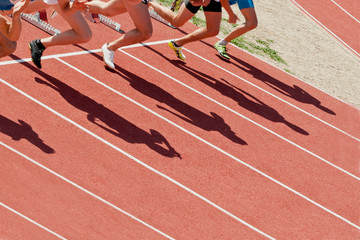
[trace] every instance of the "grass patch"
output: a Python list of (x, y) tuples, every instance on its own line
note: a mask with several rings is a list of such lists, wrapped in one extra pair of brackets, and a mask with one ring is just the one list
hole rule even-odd
[(201, 27), (205, 27), (206, 25), (206, 20), (205, 20), (201, 18), (199, 18), (194, 15), (191, 19), (192, 23), (196, 25), (197, 26)]
[(247, 41), (244, 37), (245, 36), (241, 36), (237, 38), (232, 40), (231, 43), (251, 53), (265, 55), (269, 57), (273, 60), (282, 64), (287, 65), (286, 61), (278, 54), (278, 52), (270, 47), (270, 44), (273, 43), (273, 40), (268, 40), (270, 39), (264, 40), (256, 39), (254, 44), (254, 42)]

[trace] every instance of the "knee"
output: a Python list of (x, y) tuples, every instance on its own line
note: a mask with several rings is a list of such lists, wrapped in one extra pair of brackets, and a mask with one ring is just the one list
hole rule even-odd
[(153, 31), (152, 29), (147, 29), (149, 30), (145, 30), (140, 32), (141, 34), (141, 41), (144, 41), (150, 39), (152, 35)]
[(84, 43), (89, 42), (92, 37), (92, 33), (90, 29), (89, 30), (84, 32), (79, 35), (79, 43)]
[(250, 21), (252, 22), (247, 22), (246, 25), (247, 26), (249, 30), (253, 30), (254, 29), (258, 26), (258, 22), (256, 21)]
[(219, 34), (219, 28), (213, 28), (209, 27), (211, 28), (207, 28), (207, 37), (211, 37), (216, 36)]
[(180, 16), (178, 15), (175, 16), (174, 15), (170, 22), (171, 24), (172, 25), (177, 28), (178, 28), (184, 25), (187, 21), (182, 20), (178, 17)]

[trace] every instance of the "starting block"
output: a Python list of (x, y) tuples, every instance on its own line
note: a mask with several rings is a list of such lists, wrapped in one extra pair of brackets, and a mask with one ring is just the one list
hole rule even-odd
[(44, 12), (38, 12), (34, 14), (29, 14), (21, 13), (20, 15), (22, 19), (26, 21), (40, 29), (51, 35), (57, 35), (61, 33), (61, 31), (57, 29), (48, 23), (47, 22), (46, 11), (45, 14), (46, 19), (45, 17), (44, 19)]
[(84, 12), (85, 18), (91, 22), (95, 23), (98, 22), (99, 22), (122, 34), (126, 32), (121, 29), (121, 24), (120, 24), (105, 16), (100, 14), (96, 14), (87, 12)]
[(149, 11), (150, 17), (151, 17), (156, 20), (160, 22), (165, 24), (166, 25), (174, 29), (176, 29), (176, 27), (175, 27), (167, 21), (164, 19), (159, 15), (152, 9), (149, 9)]

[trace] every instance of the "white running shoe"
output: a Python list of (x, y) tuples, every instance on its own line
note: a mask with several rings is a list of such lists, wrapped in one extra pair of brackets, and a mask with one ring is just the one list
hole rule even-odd
[(113, 62), (114, 56), (114, 51), (108, 49), (107, 47), (107, 43), (105, 43), (102, 47), (101, 49), (103, 54), (103, 60), (108, 67), (112, 69), (115, 69), (115, 66)]

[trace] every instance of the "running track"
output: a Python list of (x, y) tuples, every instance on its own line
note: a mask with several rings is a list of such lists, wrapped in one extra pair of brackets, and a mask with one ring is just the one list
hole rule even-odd
[[(118, 37), (116, 32), (100, 24), (92, 24), (93, 38), (89, 43), (78, 46), (50, 48), (45, 52), (42, 71), (36, 69), (29, 59), (29, 51), (26, 42), (46, 34), (25, 23), (20, 44), (14, 55), (1, 59), (0, 68), (1, 97), (0, 128), (1, 189), (0, 194), (0, 239), (299, 239), (360, 239), (360, 214), (359, 210), (360, 188), (359, 158), (360, 154), (360, 111), (232, 46), (230, 63), (224, 62), (215, 55), (212, 46), (218, 39), (214, 38), (186, 45), (187, 64), (177, 61), (167, 46), (167, 41), (194, 30), (194, 25), (188, 24), (178, 31), (154, 21), (154, 34), (145, 47), (139, 45), (120, 50), (115, 54), (116, 71), (109, 71), (104, 68), (99, 48), (103, 43)], [(122, 24), (125, 31), (133, 26), (125, 14), (114, 19)], [(50, 21), (55, 27), (63, 26), (59, 17)]]
[(319, 0), (315, 1), (301, 0), (291, 0), (299, 9), (322, 27), (330, 34), (353, 53), (360, 60), (360, 44), (359, 40), (360, 32), (360, 1), (348, 0)]

